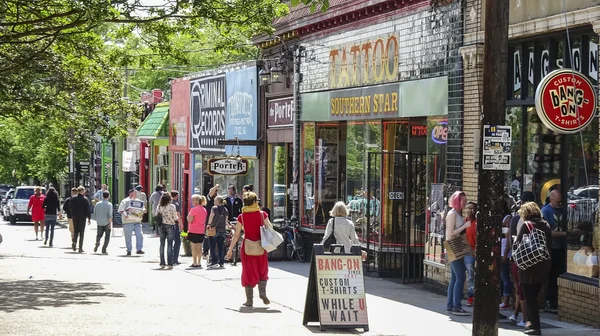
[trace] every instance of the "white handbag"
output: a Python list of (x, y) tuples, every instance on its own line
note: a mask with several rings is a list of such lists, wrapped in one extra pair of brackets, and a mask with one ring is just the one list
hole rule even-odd
[(267, 252), (271, 252), (277, 249), (277, 248), (283, 241), (283, 237), (276, 231), (274, 229), (271, 225), (267, 225), (263, 224), (260, 228), (261, 236), (261, 245)]

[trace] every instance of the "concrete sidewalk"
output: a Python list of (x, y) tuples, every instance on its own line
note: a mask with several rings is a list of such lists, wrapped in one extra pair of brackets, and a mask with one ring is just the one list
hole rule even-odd
[[(224, 317), (243, 320), (243, 316), (253, 316), (247, 321), (255, 327), (247, 335), (300, 335), (354, 333), (359, 331), (328, 331), (322, 334), (317, 325), (301, 326), (308, 281), (309, 263), (271, 261), (268, 286), (268, 291), (272, 304), (267, 311), (259, 307), (256, 312), (280, 312), (276, 315), (268, 314), (240, 314), (236, 309), (244, 299), (244, 293), (240, 283), (241, 265), (235, 266), (227, 264), (226, 268), (213, 270), (188, 268), (192, 258), (180, 257), (181, 264), (170, 273), (157, 272), (159, 239), (152, 234), (150, 228), (145, 228), (144, 248), (146, 255), (125, 257), (124, 237), (112, 237), (107, 256), (92, 252), (96, 231), (94, 222), (87, 228), (84, 248), (87, 253), (81, 254), (70, 251), (70, 234), (66, 228), (56, 228), (54, 248), (46, 248), (41, 241), (35, 241), (32, 225), (7, 226), (0, 223), (0, 229), (5, 239), (0, 248), (0, 268), (11, 272), (0, 272), (0, 278), (33, 279), (52, 279), (59, 281), (89, 281), (88, 274), (107, 284), (117, 292), (127, 293), (128, 300), (111, 303), (110, 299), (98, 314), (127, 305), (135, 307), (146, 300), (151, 300), (156, 307), (164, 307), (174, 299), (165, 296), (147, 298), (148, 293), (155, 292), (168, 273), (175, 288), (212, 288), (208, 292), (200, 291), (209, 297), (204, 306), (214, 311), (215, 317), (222, 321)], [(364, 335), (471, 335), (472, 316), (458, 317), (447, 314), (445, 310), (445, 297), (423, 289), (422, 285), (403, 285), (388, 280), (366, 277), (365, 281), (370, 331)], [(562, 323), (556, 320), (556, 316), (543, 313), (543, 335), (579, 335), (600, 336), (600, 331), (581, 326)], [(500, 321), (499, 334), (503, 336), (522, 335), (522, 330), (506, 321)], [(144, 334), (161, 335), (186, 334), (183, 329), (161, 330), (148, 330)], [(121, 279), (126, 273), (135, 278), (138, 285), (132, 288), (130, 283)], [(212, 290), (224, 293), (217, 288), (223, 288), (227, 294), (223, 297), (212, 298)], [(224, 325), (215, 325), (212, 334), (222, 333)], [(132, 328), (144, 325), (144, 318), (139, 316)], [(280, 329), (278, 333), (260, 332), (266, 322), (268, 330)], [(95, 310), (91, 309), (84, 313), (96, 319)], [(277, 316), (277, 322), (272, 322), (266, 315)], [(133, 334), (129, 329), (121, 335)], [(170, 322), (179, 325), (179, 320)], [(23, 329), (23, 335), (29, 334)], [(99, 334), (117, 334), (108, 332)], [(32, 314), (26, 318), (34, 318)]]

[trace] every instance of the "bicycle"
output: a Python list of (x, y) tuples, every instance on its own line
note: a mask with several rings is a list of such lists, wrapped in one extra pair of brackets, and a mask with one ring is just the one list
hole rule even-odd
[[(237, 221), (232, 221), (227, 225), (226, 230), (227, 233), (224, 246), (224, 251), (228, 251), (230, 245), (234, 235), (235, 235), (235, 230), (237, 223)], [(240, 256), (239, 251), (242, 239), (242, 237), (240, 237), (240, 238), (236, 244), (232, 252), (232, 256), (230, 261), (234, 267), (235, 266), (236, 266), (238, 261), (240, 261)]]
[(295, 220), (293, 225), (291, 220), (286, 218), (284, 222), (285, 230), (285, 255), (287, 259), (291, 261), (296, 256), (300, 262), (304, 263), (305, 261), (304, 243), (301, 235), (298, 230), (298, 226)]

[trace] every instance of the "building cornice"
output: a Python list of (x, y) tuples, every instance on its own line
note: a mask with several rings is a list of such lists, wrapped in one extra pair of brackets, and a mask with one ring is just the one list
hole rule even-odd
[[(558, 14), (549, 17), (532, 20), (520, 23), (513, 24), (509, 26), (509, 39), (514, 39), (534, 35), (556, 31), (565, 30), (565, 14)], [(593, 7), (569, 12), (566, 15), (568, 22), (570, 28), (590, 24), (594, 25), (594, 31), (600, 34), (600, 6)], [(480, 43), (484, 43), (484, 31), (483, 30), (473, 33), (465, 34), (464, 43), (466, 45)]]

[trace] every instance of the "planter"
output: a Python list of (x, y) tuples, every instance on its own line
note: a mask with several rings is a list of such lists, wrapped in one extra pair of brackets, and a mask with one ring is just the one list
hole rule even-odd
[(182, 243), (183, 247), (184, 255), (185, 256), (187, 257), (192, 256), (191, 248), (191, 244), (190, 243), (186, 238), (182, 238)]

